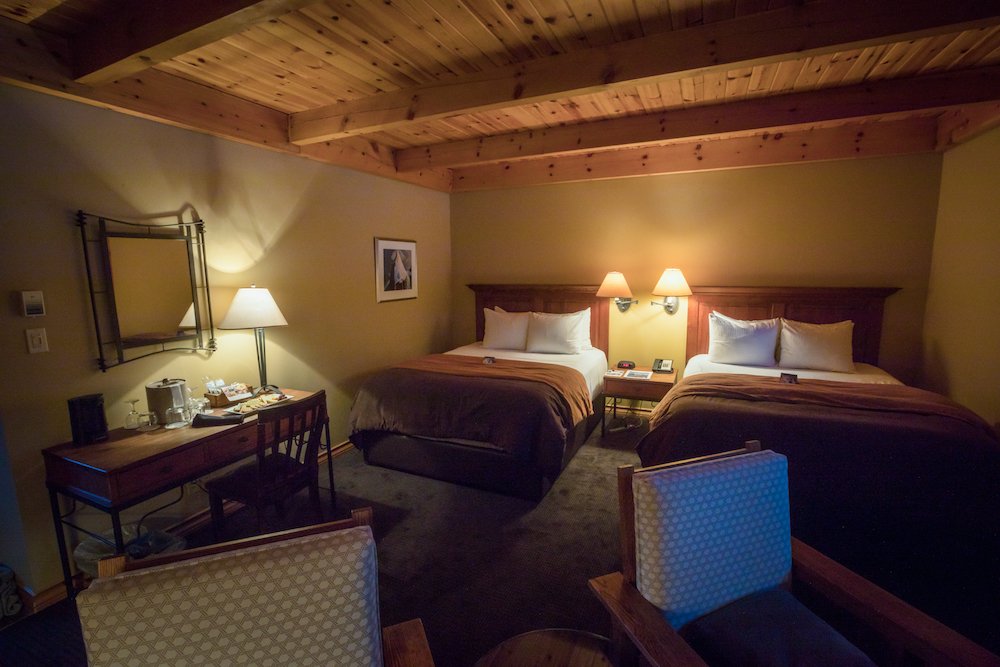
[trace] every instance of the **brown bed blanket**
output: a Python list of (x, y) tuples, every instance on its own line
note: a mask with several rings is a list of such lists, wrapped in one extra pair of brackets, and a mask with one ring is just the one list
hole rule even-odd
[(963, 554), (1000, 553), (1000, 444), (991, 428), (976, 415), (944, 397), (912, 387), (800, 380), (800, 384), (782, 384), (775, 378), (720, 374), (701, 374), (679, 381), (651, 416), (651, 429), (636, 446), (642, 465), (647, 466), (741, 447), (744, 441), (754, 439), (788, 458), (792, 529), (798, 537), (861, 571), (874, 562), (897, 557), (907, 558), (937, 550), (947, 551), (949, 560)]
[(576, 370), (559, 365), (498, 359), (492, 364), (484, 364), (481, 357), (438, 354), (407, 361), (374, 374), (359, 389), (350, 413), (351, 441), (363, 449), (367, 433), (389, 432), (419, 437), (459, 441), (472, 446), (494, 448), (520, 460), (535, 462), (546, 474), (557, 475), (561, 469), (567, 437), (574, 425), (593, 413), (593, 405), (583, 376)]
[(766, 378), (750, 375), (707, 373), (693, 376), (678, 384), (665, 399), (658, 404), (650, 416), (650, 428), (654, 428), (666, 419), (672, 401), (696, 396), (747, 401), (770, 401), (791, 404), (808, 405), (826, 408), (840, 408), (876, 412), (889, 412), (942, 417), (959, 421), (982, 431), (987, 437), (996, 437), (989, 425), (977, 415), (959, 404), (939, 394), (903, 385), (849, 383), (806, 379), (796, 384), (781, 383), (777, 378)]

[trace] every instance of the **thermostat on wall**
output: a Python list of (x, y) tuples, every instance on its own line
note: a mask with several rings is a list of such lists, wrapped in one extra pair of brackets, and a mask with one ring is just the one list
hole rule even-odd
[(31, 317), (44, 316), (45, 312), (44, 299), (42, 291), (21, 291), (24, 312), (24, 316)]

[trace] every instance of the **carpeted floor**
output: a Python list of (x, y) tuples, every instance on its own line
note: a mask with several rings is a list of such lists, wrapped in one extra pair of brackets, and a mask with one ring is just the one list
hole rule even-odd
[[(383, 626), (416, 617), (423, 619), (435, 660), (440, 667), (468, 667), (500, 641), (528, 630), (550, 627), (570, 627), (607, 635), (607, 617), (587, 588), (587, 579), (618, 569), (616, 466), (638, 461), (632, 447), (646, 428), (601, 436), (598, 428), (545, 497), (536, 503), (366, 465), (356, 450), (334, 459), (338, 515), (330, 517), (327, 494), (323, 496), (326, 519), (346, 517), (351, 508), (371, 506), (374, 510), (380, 577), (380, 597)], [(981, 563), (989, 554), (954, 556), (944, 544), (938, 550), (950, 555), (928, 570), (908, 563), (906, 558), (864, 559), (865, 545), (854, 543), (848, 551), (866, 561), (869, 571), (855, 563), (846, 563), (994, 651), (1000, 651), (1000, 609), (993, 591), (1000, 591), (1000, 581), (993, 561)], [(64, 601), (0, 630), (0, 667), (85, 667), (86, 663), (74, 602)], [(268, 531), (316, 522), (302, 492), (282, 522), (269, 513)], [(254, 534), (252, 513), (239, 512), (227, 521), (227, 539)], [(186, 536), (191, 547), (213, 541), (210, 529)], [(914, 537), (914, 555), (932, 553), (936, 549)], [(877, 538), (866, 551), (877, 551)]]
[[(371, 506), (374, 510), (380, 577), (380, 597), (383, 626), (416, 617), (422, 618), (435, 659), (440, 667), (467, 667), (505, 638), (530, 630), (548, 627), (569, 627), (607, 634), (607, 617), (587, 588), (587, 579), (618, 569), (616, 466), (639, 461), (632, 448), (644, 429), (611, 434), (602, 439), (598, 428), (540, 503), (531, 502), (366, 465), (355, 450), (334, 460), (339, 518), (356, 507)], [(75, 607), (67, 600), (0, 631), (0, 666), (50, 666), (70, 667), (86, 665)], [(316, 521), (302, 493), (284, 521), (272, 517), (265, 528), (273, 530)], [(243, 511), (227, 521), (227, 539), (253, 534), (252, 514)], [(191, 547), (211, 541), (210, 530), (187, 536)]]

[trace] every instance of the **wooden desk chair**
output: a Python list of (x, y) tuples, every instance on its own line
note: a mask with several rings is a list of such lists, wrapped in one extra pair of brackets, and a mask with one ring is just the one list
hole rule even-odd
[(728, 664), (795, 664), (832, 665), (878, 664), (893, 665), (999, 665), (1000, 658), (790, 536), (787, 491), (787, 463), (780, 454), (759, 450), (759, 443), (747, 443), (751, 448), (638, 470), (626, 465), (618, 469), (622, 571), (591, 579), (590, 587), (611, 615), (615, 664), (683, 665)]
[(127, 563), (124, 555), (99, 560), (98, 577), (76, 599), (90, 667), (129, 665), (251, 664), (416, 667), (433, 667), (433, 660), (419, 619), (380, 629), (377, 556), (370, 526), (372, 511), (368, 508), (352, 511), (352, 518), (228, 542)]
[[(207, 481), (205, 485), (209, 495), (213, 528), (217, 540), (221, 538), (224, 520), (223, 501), (229, 499), (253, 506), (256, 512), (257, 532), (263, 531), (262, 517), (265, 506), (273, 504), (280, 516), (284, 513), (284, 501), (304, 488), (308, 488), (311, 502), (320, 521), (323, 515), (319, 496), (318, 455), (324, 432), (329, 438), (325, 391), (320, 391), (306, 398), (289, 401), (259, 411), (257, 425), (257, 456), (253, 463), (243, 465), (224, 475)], [(331, 494), (334, 493), (331, 472)]]

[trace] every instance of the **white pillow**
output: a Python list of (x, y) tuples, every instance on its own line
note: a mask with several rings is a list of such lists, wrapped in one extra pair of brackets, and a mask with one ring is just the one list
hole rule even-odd
[(529, 318), (529, 312), (508, 313), (499, 309), (495, 310), (484, 308), (485, 326), (484, 332), (483, 347), (494, 349), (503, 349), (524, 350), (526, 346)]
[(573, 313), (563, 314), (542, 313), (530, 312), (526, 348), (527, 352), (572, 354), (590, 348), (590, 308)]
[(854, 322), (849, 320), (831, 324), (812, 324), (782, 318), (781, 322), (782, 326), (780, 338), (780, 367), (812, 369), (851, 373), (855, 372), (852, 343)]
[(573, 342), (577, 352), (584, 350), (594, 349), (592, 345), (590, 337), (591, 331), (591, 310), (588, 306), (586, 309), (572, 313), (559, 315), (560, 317), (576, 318), (576, 327), (573, 334)]
[(761, 320), (742, 320), (734, 319), (714, 311), (709, 314), (709, 360), (713, 362), (757, 366), (774, 366), (779, 327), (779, 318)]

